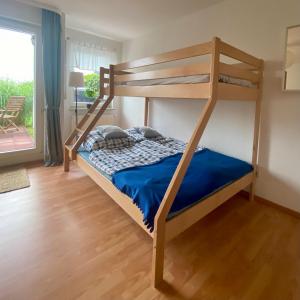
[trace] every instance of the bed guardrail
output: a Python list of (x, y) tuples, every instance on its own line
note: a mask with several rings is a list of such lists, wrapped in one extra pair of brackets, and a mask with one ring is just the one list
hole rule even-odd
[[(168, 98), (206, 99), (210, 97), (211, 71), (211, 66), (210, 61), (206, 62), (187, 63), (179, 66), (161, 68), (164, 64), (176, 61), (178, 62), (199, 56), (212, 55), (214, 50), (214, 41), (209, 42), (169, 52), (135, 60), (128, 62), (115, 65), (114, 71), (115, 71), (115, 96), (150, 97)], [(239, 64), (230, 64), (222, 62), (218, 59), (218, 74), (223, 75), (242, 80), (246, 80), (254, 84), (251, 87), (234, 84), (228, 84), (224, 82), (219, 82), (218, 87), (218, 98), (224, 100), (237, 100), (256, 101), (258, 97), (259, 72), (262, 67), (262, 60), (259, 59), (224, 42), (219, 39), (220, 47), (220, 54), (234, 59), (240, 62)], [(184, 83), (165, 83), (153, 85), (147, 84), (147, 80), (166, 79), (182, 77), (194, 76), (197, 75), (208, 75), (207, 82)], [(109, 95), (109, 86), (103, 89), (105, 95)], [(154, 70), (142, 70), (150, 67), (155, 68)], [(146, 81), (144, 85), (137, 84), (142, 81)], [(245, 67), (240, 67), (242, 63)]]

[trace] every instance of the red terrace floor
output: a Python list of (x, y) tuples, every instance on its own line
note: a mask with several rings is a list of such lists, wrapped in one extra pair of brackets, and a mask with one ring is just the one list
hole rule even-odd
[(11, 131), (8, 133), (3, 133), (0, 129), (0, 153), (27, 149), (34, 148), (35, 144), (33, 139), (32, 138), (27, 132), (25, 128), (21, 128), (21, 131), (17, 132), (18, 131)]

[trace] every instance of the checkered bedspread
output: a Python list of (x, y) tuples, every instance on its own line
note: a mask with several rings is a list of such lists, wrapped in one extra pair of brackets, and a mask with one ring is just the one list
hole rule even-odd
[[(161, 136), (154, 138), (146, 139), (141, 135), (130, 129), (125, 131), (129, 134), (128, 138), (115, 139), (106, 141), (101, 141), (101, 148), (91, 152), (89, 158), (93, 165), (110, 176), (116, 172), (128, 168), (147, 165), (155, 163), (169, 156), (184, 152), (187, 143), (171, 138), (168, 138)], [(200, 146), (197, 150), (201, 150)]]
[(156, 142), (149, 140), (145, 140), (135, 143), (133, 146), (127, 147), (103, 148), (92, 152), (89, 157), (90, 161), (98, 168), (107, 174), (112, 175), (116, 172), (128, 168), (152, 164), (159, 161), (164, 158), (175, 154), (180, 152), (180, 151), (166, 147)]

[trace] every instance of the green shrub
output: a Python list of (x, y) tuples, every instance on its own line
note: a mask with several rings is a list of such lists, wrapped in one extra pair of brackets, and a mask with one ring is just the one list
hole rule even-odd
[(33, 118), (33, 91), (34, 85), (32, 81), (24, 82), (16, 82), (12, 80), (8, 79), (0, 79), (0, 107), (5, 108), (7, 101), (10, 96), (25, 96), (25, 105), (16, 122), (17, 124), (26, 126), (27, 127), (32, 127)]
[(86, 88), (85, 92), (85, 96), (89, 98), (94, 99), (98, 97), (99, 95), (99, 74), (94, 73), (92, 74), (88, 74), (84, 76), (84, 84)]

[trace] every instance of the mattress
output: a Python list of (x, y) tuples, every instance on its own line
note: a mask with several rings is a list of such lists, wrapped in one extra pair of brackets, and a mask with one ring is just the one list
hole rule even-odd
[(78, 151), (78, 155), (79, 155), (87, 162), (95, 168), (98, 172), (109, 180), (111, 181), (112, 179), (112, 177), (99, 168), (97, 167), (90, 161), (89, 156), (91, 153), (87, 151)]
[[(148, 86), (161, 85), (182, 84), (186, 84), (205, 83), (209, 82), (210, 78), (210, 75), (206, 74), (207, 75), (198, 75), (186, 76), (167, 78), (158, 79), (138, 80), (123, 82), (119, 85), (126, 86)], [(257, 86), (251, 82), (247, 80), (239, 79), (224, 75), (220, 75), (219, 78), (219, 82), (221, 82), (247, 87), (253, 88)]]

